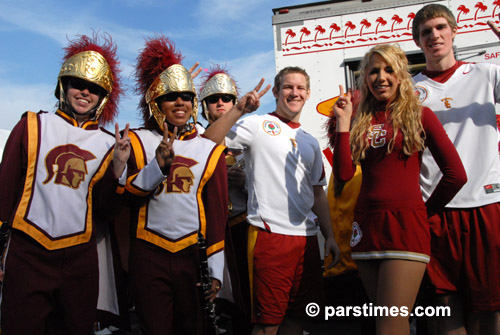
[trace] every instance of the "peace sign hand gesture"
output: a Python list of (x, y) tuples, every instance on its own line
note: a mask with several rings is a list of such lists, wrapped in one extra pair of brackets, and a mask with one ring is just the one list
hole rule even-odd
[(168, 131), (168, 127), (166, 123), (164, 123), (163, 139), (158, 146), (156, 150), (156, 159), (158, 164), (164, 175), (168, 175), (170, 171), (170, 167), (175, 157), (175, 153), (173, 147), (174, 140), (177, 136), (177, 127), (175, 127), (172, 135), (169, 139)]
[(353, 107), (351, 100), (352, 95), (350, 89), (345, 95), (343, 86), (339, 85), (340, 90), (340, 94), (338, 100), (333, 106), (333, 110), (337, 118), (337, 132), (348, 132), (350, 129), (350, 124)]
[(270, 89), (271, 85), (267, 85), (261, 92), (260, 90), (265, 80), (266, 79), (262, 78), (255, 88), (251, 91), (247, 93), (242, 97), (240, 98), (236, 107), (244, 114), (253, 112), (260, 107), (260, 98)]
[(202, 69), (202, 67), (199, 67), (198, 69), (199, 63), (200, 62), (196, 62), (188, 71), (191, 75), (191, 77), (193, 80), (201, 73)]
[(131, 149), (130, 144), (131, 139), (128, 135), (129, 129), (129, 124), (127, 123), (125, 128), (123, 132), (123, 136), (120, 135), (119, 127), (118, 123), (115, 123), (115, 144), (113, 154), (113, 168), (115, 177), (119, 178), (122, 174), (129, 157)]

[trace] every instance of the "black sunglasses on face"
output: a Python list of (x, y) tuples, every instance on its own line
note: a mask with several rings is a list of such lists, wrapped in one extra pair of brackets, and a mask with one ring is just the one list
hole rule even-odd
[(68, 82), (68, 85), (72, 88), (82, 91), (86, 89), (92, 94), (99, 95), (103, 93), (104, 93), (104, 89), (97, 85), (82, 79), (76, 78), (70, 78)]
[(231, 95), (226, 94), (224, 95), (213, 95), (206, 98), (207, 102), (211, 104), (217, 103), (219, 100), (220, 99), (225, 103), (227, 103), (231, 101), (234, 101), (234, 97)]
[(186, 102), (191, 101), (191, 103), (194, 99), (194, 94), (189, 92), (172, 92), (162, 96), (160, 99), (166, 101), (172, 102), (176, 101), (179, 97), (184, 101)]

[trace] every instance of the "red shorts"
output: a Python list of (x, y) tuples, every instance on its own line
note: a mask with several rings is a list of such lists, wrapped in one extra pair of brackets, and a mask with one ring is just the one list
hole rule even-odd
[(352, 258), (356, 260), (387, 259), (404, 259), (428, 263), (430, 252), (430, 240), (429, 225), (425, 205), (418, 203), (409, 203), (406, 208), (387, 210), (383, 209), (367, 211), (356, 211), (354, 216), (353, 233), (351, 240), (352, 254)]
[(323, 303), (322, 261), (320, 257), (317, 236), (290, 236), (267, 232), (263, 230), (259, 230), (254, 251), (253, 267), (254, 308), (253, 323), (272, 325), (281, 324), (286, 314), (292, 317), (301, 319), (306, 317), (305, 308), (308, 303), (314, 302), (322, 307)]
[(500, 310), (500, 202), (481, 207), (469, 209), (446, 209), (442, 214), (434, 216), (431, 221), (432, 257), (427, 269), (430, 280), (436, 288), (436, 293), (448, 293), (460, 291), (466, 293), (468, 307), (475, 311), (495, 311)]

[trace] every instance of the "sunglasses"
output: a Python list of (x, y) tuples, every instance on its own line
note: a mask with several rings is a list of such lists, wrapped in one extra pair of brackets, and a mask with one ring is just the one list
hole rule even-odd
[(100, 95), (104, 93), (104, 89), (97, 85), (82, 79), (76, 78), (70, 78), (68, 82), (68, 85), (72, 88), (82, 91), (86, 89), (88, 89), (88, 90), (91, 94)]
[(172, 92), (162, 96), (160, 99), (164, 101), (174, 102), (175, 101), (180, 97), (181, 99), (182, 100), (186, 102), (190, 101), (193, 102), (194, 98), (194, 94), (190, 92)]
[(210, 104), (214, 104), (218, 102), (220, 98), (225, 104), (231, 101), (235, 102), (234, 101), (234, 97), (231, 95), (226, 94), (224, 95), (213, 95), (206, 98), (207, 102)]

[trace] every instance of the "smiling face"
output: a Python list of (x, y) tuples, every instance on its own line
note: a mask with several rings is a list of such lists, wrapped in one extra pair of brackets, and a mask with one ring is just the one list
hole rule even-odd
[(187, 124), (191, 116), (193, 108), (193, 104), (194, 94), (190, 92), (173, 92), (158, 98), (158, 103), (161, 111), (165, 116), (166, 121), (171, 124), (178, 127), (182, 127)]
[(89, 119), (91, 112), (99, 103), (103, 90), (100, 86), (94, 84), (82, 79), (72, 78), (67, 82), (66, 96), (67, 102), (73, 109), (75, 117), (80, 121)]
[(301, 112), (304, 105), (310, 96), (310, 90), (308, 86), (306, 77), (301, 73), (297, 73), (293, 72), (282, 76), (279, 88), (273, 86), (273, 94), (277, 101), (276, 104), (276, 113), (281, 116), (293, 122), (299, 122)]
[(370, 59), (366, 72), (366, 83), (373, 96), (379, 101), (384, 101), (391, 102), (396, 98), (400, 81), (392, 67), (385, 60), (382, 56), (377, 53), (373, 53)]
[(453, 52), (453, 41), (456, 35), (457, 28), (451, 28), (447, 20), (443, 17), (435, 17), (437, 18), (430, 19), (419, 25), (417, 46), (422, 49), (425, 55), (427, 63), (427, 68), (430, 70), (445, 70), (453, 66), (456, 61)]

